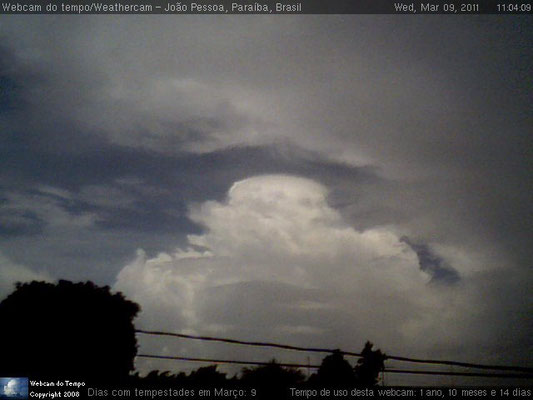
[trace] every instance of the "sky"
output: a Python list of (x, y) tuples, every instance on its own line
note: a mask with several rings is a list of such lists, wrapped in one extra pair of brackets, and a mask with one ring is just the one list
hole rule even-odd
[[(532, 32), (530, 16), (392, 16), (388, 15), (284, 16), (0, 16), (0, 299), (10, 293), (17, 281), (66, 279), (108, 285), (142, 305), (137, 328), (360, 351), (367, 339), (386, 353), (400, 356), (533, 366), (532, 181)], [(306, 355), (139, 337), (140, 353), (265, 361), (275, 356), (279, 361), (306, 363)], [(140, 371), (199, 367), (139, 358), (135, 364)]]

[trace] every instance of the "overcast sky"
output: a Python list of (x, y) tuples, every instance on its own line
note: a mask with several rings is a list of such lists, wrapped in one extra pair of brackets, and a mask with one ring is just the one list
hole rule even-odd
[[(367, 339), (389, 354), (533, 366), (532, 187), (532, 24), (529, 16), (267, 16), (22, 16), (0, 17), (0, 299), (9, 294), (15, 281), (37, 279), (89, 280), (114, 287), (142, 306), (138, 328), (336, 348), (359, 351)], [(279, 361), (306, 363), (306, 355), (140, 338), (142, 353), (267, 360), (275, 354)], [(176, 363), (137, 360), (139, 370), (190, 368)]]

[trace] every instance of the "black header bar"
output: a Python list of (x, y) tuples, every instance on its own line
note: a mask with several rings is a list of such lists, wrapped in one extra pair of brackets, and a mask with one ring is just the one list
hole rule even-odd
[(192, 1), (142, 0), (0, 0), (0, 14), (167, 14), (171, 15), (190, 14), (226, 14), (230, 15), (241, 14), (393, 14), (412, 15), (425, 14), (454, 15), (477, 14), (532, 14), (533, 0), (511, 1), (481, 0), (463, 1), (451, 0), (447, 1), (439, 0), (417, 1), (371, 0), (302, 0), (298, 1), (280, 0), (276, 1), (268, 0), (249, 1), (245, 0), (198, 0)]

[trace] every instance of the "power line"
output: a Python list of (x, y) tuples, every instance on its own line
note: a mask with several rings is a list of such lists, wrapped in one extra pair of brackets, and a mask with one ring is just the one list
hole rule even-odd
[[(428, 375), (439, 375), (477, 377), (500, 378), (520, 378), (529, 379), (533, 378), (533, 375), (523, 374), (508, 374), (465, 372), (433, 371), (407, 370), (393, 369), (384, 369), (384, 372), (389, 373), (411, 374)], [(272, 365), (272, 362), (247, 361), (237, 360), (209, 359), (205, 358), (199, 358), (153, 355), (141, 354), (136, 356), (138, 357), (160, 359), (195, 362), (204, 362), (226, 364), (254, 365), (265, 366)], [(281, 363), (275, 362), (275, 365), (282, 367), (297, 368), (311, 368), (316, 369), (320, 368), (320, 365), (314, 365), (290, 363)]]
[(190, 335), (174, 333), (155, 331), (136, 330), (137, 333), (152, 335), (172, 336), (181, 338), (205, 341), (211, 341), (229, 343), (233, 344), (263, 347), (271, 347), (289, 350), (312, 352), (331, 353), (336, 351), (349, 356), (361, 357), (363, 356), (359, 353), (323, 348), (316, 348), (295, 346), (268, 342), (258, 342), (246, 341), (224, 338)]
[(439, 371), (429, 371), (409, 370), (389, 369), (385, 369), (384, 372), (392, 373), (409, 374), (434, 375), (457, 376), (481, 377), (496, 378), (514, 378), (533, 379), (533, 375), (529, 374), (523, 374), (509, 373), (503, 374), (493, 373), (471, 372), (461, 372)]
[[(295, 346), (276, 343), (266, 342), (245, 341), (226, 338), (222, 338), (206, 336), (200, 336), (158, 331), (136, 330), (136, 333), (151, 335), (168, 336), (195, 340), (221, 342), (226, 343), (262, 347), (270, 347), (296, 351), (328, 353), (339, 352), (344, 355), (359, 357), (363, 357), (360, 353), (338, 350), (339, 349), (316, 348)], [(385, 355), (386, 359), (416, 363), (432, 364), (458, 366), (463, 367), (480, 369), (513, 371), (529, 373), (533, 373), (533, 368), (514, 366), (505, 366), (478, 364), (454, 361), (410, 358), (397, 356)]]
[[(272, 362), (246, 361), (232, 360), (210, 359), (202, 358), (180, 357), (175, 356), (171, 356), (149, 355), (141, 354), (136, 357), (151, 358), (184, 361), (201, 362), (205, 362), (227, 364), (255, 365), (265, 366), (274, 364)], [(314, 365), (286, 363), (281, 363), (275, 362), (275, 365), (283, 367), (296, 368), (319, 368), (319, 365)]]
[(464, 362), (441, 360), (428, 360), (403, 357), (386, 355), (387, 360), (388, 359), (400, 361), (417, 363), (434, 364), (456, 366), (480, 369), (497, 370), (516, 371), (529, 373), (533, 373), (533, 368), (514, 366), (505, 366), (491, 365), (468, 363)]

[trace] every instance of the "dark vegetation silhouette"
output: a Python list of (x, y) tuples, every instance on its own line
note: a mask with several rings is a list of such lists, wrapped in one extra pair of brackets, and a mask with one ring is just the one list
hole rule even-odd
[(218, 371), (216, 365), (201, 367), (187, 374), (180, 372), (172, 374), (168, 371), (152, 371), (145, 376), (133, 372), (137, 346), (133, 321), (140, 309), (137, 304), (127, 299), (120, 293), (111, 294), (109, 286), (99, 287), (91, 282), (79, 283), (61, 280), (56, 284), (43, 282), (17, 283), (16, 290), (0, 303), (0, 342), (3, 346), (0, 364), (0, 376), (23, 376), (46, 379), (78, 379), (90, 382), (108, 383), (127, 382), (141, 388), (184, 387), (200, 389), (219, 388), (247, 388), (249, 395), (251, 389), (256, 390), (255, 399), (278, 399), (289, 398), (289, 388), (312, 388), (329, 387), (372, 386), (377, 384), (379, 374), (383, 369), (386, 356), (379, 350), (374, 351), (370, 342), (366, 342), (361, 357), (353, 368), (339, 349), (326, 356), (317, 371), (307, 379), (299, 369), (282, 366), (274, 359), (266, 365), (244, 368), (239, 376), (228, 378), (226, 374)]
[(354, 369), (356, 383), (359, 385), (368, 387), (376, 385), (378, 382), (379, 373), (384, 370), (384, 362), (387, 356), (379, 350), (372, 350), (373, 346), (371, 342), (367, 341), (361, 353), (362, 357), (358, 361)]
[(361, 353), (362, 357), (358, 359), (357, 363), (354, 368), (344, 357), (342, 352), (338, 350), (327, 356), (323, 359), (318, 371), (309, 378), (308, 383), (313, 386), (336, 387), (370, 387), (378, 384), (379, 373), (384, 369), (384, 363), (386, 356), (379, 350), (372, 350), (373, 346), (371, 342), (367, 341)]
[[(372, 351), (372, 344), (367, 341), (362, 353), (362, 357), (354, 367), (346, 360), (340, 350), (334, 352), (323, 359), (318, 371), (308, 378), (297, 368), (286, 367), (281, 365), (274, 359), (265, 365), (242, 369), (240, 376), (229, 378), (223, 373), (217, 371), (217, 365), (198, 368), (187, 375), (183, 372), (172, 374), (168, 371), (152, 371), (142, 378), (138, 373), (135, 374), (136, 384), (144, 388), (152, 388), (171, 387), (180, 388), (185, 387), (193, 390), (226, 388), (230, 390), (244, 390), (250, 398), (269, 400), (292, 399), (290, 388), (301, 390), (315, 389), (319, 394), (322, 388), (336, 389), (340, 388), (369, 387), (377, 385), (379, 374), (382, 370), (385, 356), (380, 350)], [(250, 395), (252, 388), (256, 391), (254, 395)], [(206, 398), (202, 396), (198, 397), (192, 396), (192, 398)], [(211, 394), (216, 394), (212, 389)]]
[(71, 379), (78, 378), (86, 380), (115, 381), (126, 379), (134, 368), (134, 359), (137, 349), (133, 320), (141, 308), (137, 304), (128, 300), (120, 293), (112, 294), (108, 286), (99, 287), (90, 282), (80, 283), (61, 280), (56, 284), (43, 282), (17, 283), (16, 290), (0, 303), (0, 341), (2, 348), (0, 367), (0, 376), (25, 376), (56, 379), (62, 377)]
[(185, 386), (193, 388), (209, 388), (218, 387), (235, 386), (239, 380), (235, 377), (228, 379), (227, 374), (217, 371), (217, 365), (211, 365), (198, 368), (187, 375), (184, 371), (173, 374), (168, 371), (153, 370), (143, 377), (140, 376), (138, 372), (134, 374), (131, 380), (144, 386), (152, 387), (171, 386), (178, 387)]
[(310, 378), (312, 384), (324, 386), (343, 386), (354, 385), (355, 377), (353, 369), (349, 362), (345, 360), (340, 350), (338, 350), (324, 358), (317, 373)]
[(243, 368), (240, 383), (245, 387), (253, 388), (257, 389), (259, 398), (262, 399), (274, 399), (283, 398), (287, 395), (289, 387), (296, 387), (304, 382), (305, 376), (298, 369), (282, 367), (273, 359), (268, 365), (252, 368)]

